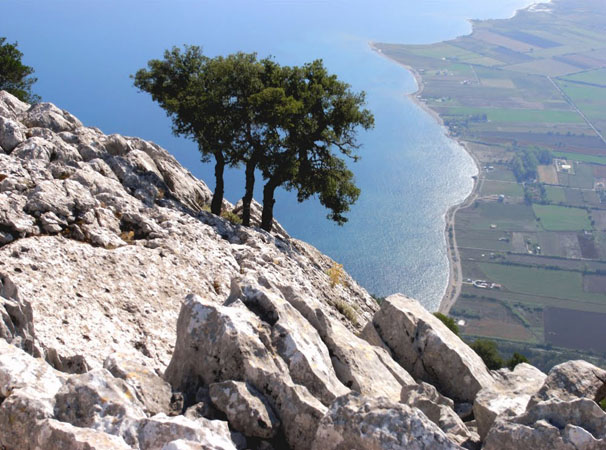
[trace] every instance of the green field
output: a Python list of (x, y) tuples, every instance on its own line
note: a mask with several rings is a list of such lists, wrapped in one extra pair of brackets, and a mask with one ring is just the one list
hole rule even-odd
[(570, 161), (574, 161), (585, 162), (595, 164), (606, 165), (606, 156), (586, 155), (577, 153), (563, 152), (554, 152), (554, 156), (560, 158), (564, 158)]
[(596, 70), (586, 71), (563, 77), (564, 80), (568, 80), (586, 83), (597, 84), (606, 87), (606, 69), (598, 69)]
[(534, 204), (533, 207), (536, 217), (540, 219), (541, 226), (547, 231), (574, 231), (591, 230), (591, 225), (587, 213), (584, 209), (550, 205), (544, 205)]
[(546, 194), (547, 192), (547, 197), (550, 202), (556, 203), (565, 202), (566, 200), (565, 192), (563, 188), (554, 186), (545, 186)]
[(489, 280), (501, 284), (506, 289), (514, 292), (569, 300), (571, 303), (578, 302), (588, 302), (606, 305), (606, 296), (598, 294), (587, 293), (583, 291), (583, 278), (582, 273), (559, 270), (539, 269), (541, 268), (513, 266), (491, 263), (483, 263), (479, 265)]
[(459, 107), (448, 108), (446, 115), (476, 116), (481, 116), (486, 115), (487, 120), (491, 122), (518, 123), (578, 123), (583, 122), (582, 116), (573, 111), (543, 110), (521, 109), (504, 109), (482, 108)]
[(522, 186), (514, 182), (507, 182), (492, 180), (485, 180), (482, 185), (481, 194), (484, 195), (504, 195), (514, 197), (523, 197), (524, 193)]

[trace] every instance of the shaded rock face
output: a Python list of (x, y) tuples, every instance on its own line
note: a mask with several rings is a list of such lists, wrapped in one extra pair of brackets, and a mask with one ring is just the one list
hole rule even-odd
[(468, 429), (463, 421), (454, 410), (454, 404), (452, 400), (443, 396), (431, 385), (422, 382), (418, 385), (414, 386), (406, 386), (402, 389), (401, 402), (412, 407), (417, 408), (421, 411), (446, 434), (449, 439), (454, 442), (469, 448), (474, 448), (479, 446), (480, 438), (476, 433)]
[(494, 380), (479, 356), (456, 336), (438, 319), (426, 310), (415, 300), (397, 294), (387, 298), (382, 302), (380, 311), (375, 315), (372, 322), (379, 336), (391, 351), (395, 360), (414, 377), (434, 385), (442, 393), (457, 401), (472, 403), (480, 389), (491, 386)]
[(280, 422), (267, 402), (262, 395), (247, 383), (229, 381), (227, 382), (210, 384), (210, 397), (218, 409), (225, 413), (231, 426), (247, 436), (269, 439), (274, 438), (279, 429)]

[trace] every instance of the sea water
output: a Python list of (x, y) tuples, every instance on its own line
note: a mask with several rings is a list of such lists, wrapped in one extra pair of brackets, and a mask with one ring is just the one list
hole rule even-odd
[[(468, 19), (509, 18), (516, 9), (530, 5), (530, 0), (178, 0), (97, 0), (2, 0), (0, 19), (0, 36), (6, 36), (9, 42), (18, 41), (25, 63), (34, 67), (39, 80), (33, 89), (43, 98), (75, 114), (87, 125), (100, 127), (105, 133), (120, 133), (155, 141), (173, 153), (182, 164), (213, 187), (213, 164), (201, 164), (195, 144), (171, 135), (170, 121), (146, 93), (138, 93), (129, 77), (153, 58), (161, 58), (165, 49), (185, 44), (198, 45), (210, 56), (240, 51), (257, 52), (261, 58), (272, 54), (279, 63), (294, 65), (322, 58), (327, 68), (358, 91), (364, 90), (377, 124), (372, 131), (359, 133), (361, 162), (351, 165), (362, 193), (349, 214), (349, 222), (341, 228), (326, 220), (326, 212), (315, 199), (299, 205), (291, 192), (278, 192), (275, 215), (292, 236), (309, 242), (345, 266), (346, 270), (371, 293), (382, 296), (400, 292), (420, 300), (428, 309), (437, 309), (449, 277), (443, 216), (449, 207), (462, 201), (471, 191), (476, 170), (473, 161), (457, 143), (447, 137), (443, 128), (407, 96), (418, 88), (411, 73), (370, 50), (369, 42), (428, 43), (449, 39), (471, 31)], [(243, 194), (243, 171), (231, 170), (226, 175), (226, 197), (235, 203)]]

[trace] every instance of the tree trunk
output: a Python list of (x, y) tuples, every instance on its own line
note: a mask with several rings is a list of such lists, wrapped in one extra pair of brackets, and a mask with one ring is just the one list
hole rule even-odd
[(275, 203), (274, 195), (275, 191), (279, 184), (275, 180), (271, 179), (264, 185), (263, 196), (263, 206), (261, 228), (267, 232), (271, 232), (272, 227), (273, 223), (273, 207)]
[(250, 216), (251, 212), (250, 208), (253, 197), (253, 195), (255, 180), (256, 159), (253, 155), (246, 165), (245, 173), (246, 179), (245, 190), (245, 194), (242, 199), (243, 203), (242, 210), (242, 224), (245, 226), (250, 226)]
[(225, 157), (221, 151), (214, 153), (216, 162), (215, 165), (215, 180), (216, 184), (211, 204), (211, 212), (216, 215), (220, 216), (222, 207), (222, 203), (224, 194), (224, 182), (223, 177), (225, 165)]

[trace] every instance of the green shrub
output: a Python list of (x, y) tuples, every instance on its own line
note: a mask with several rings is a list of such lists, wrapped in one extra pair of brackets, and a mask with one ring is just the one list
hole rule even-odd
[(350, 321), (354, 326), (358, 325), (357, 315), (351, 305), (346, 302), (342, 300), (337, 300), (334, 304), (338, 311)]
[(221, 217), (228, 220), (233, 223), (238, 225), (242, 224), (242, 219), (236, 214), (231, 211), (229, 211), (225, 210), (221, 212)]
[(510, 370), (514, 370), (515, 366), (516, 366), (521, 363), (528, 363), (529, 361), (525, 356), (517, 352), (514, 352), (512, 356), (507, 362), (507, 366)]
[(458, 336), (459, 336), (459, 328), (454, 319), (443, 314), (439, 312), (435, 312), (434, 315), (436, 317), (448, 327), (452, 332)]
[(373, 294), (370, 294), (373, 299), (380, 305), (382, 304), (382, 303), (385, 299), (385, 297), (378, 296)]
[(505, 363), (499, 353), (495, 342), (490, 340), (482, 339), (478, 339), (471, 344), (471, 348), (480, 356), (486, 365), (490, 370), (497, 370), (504, 367)]

